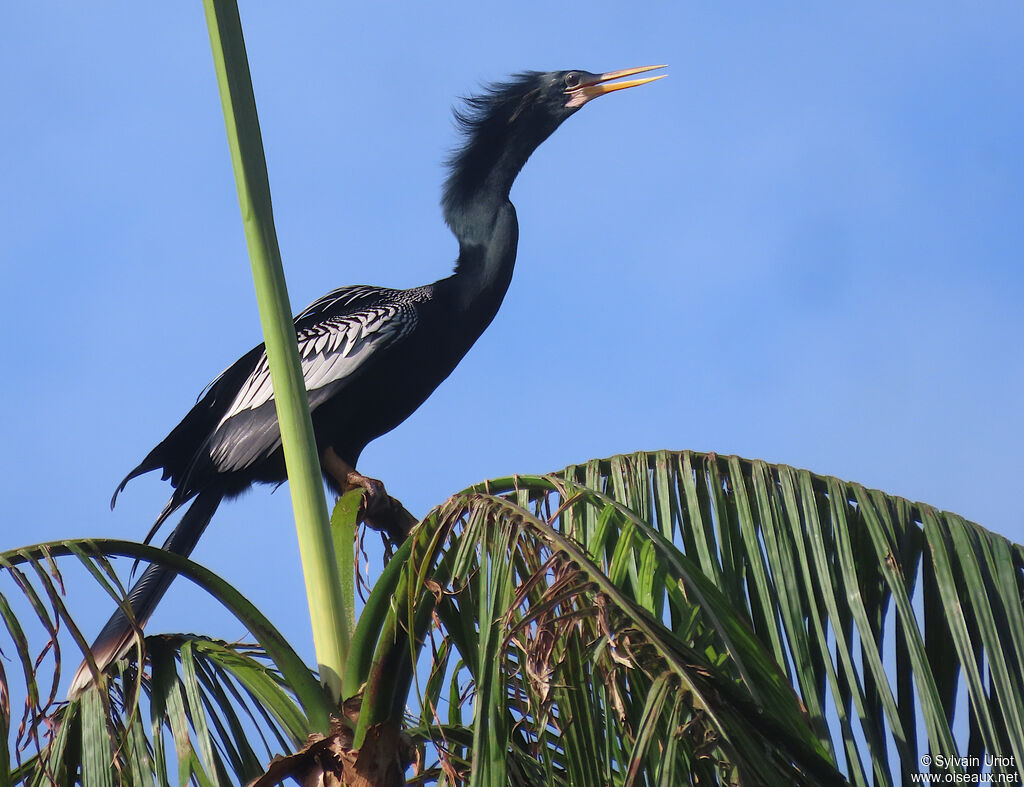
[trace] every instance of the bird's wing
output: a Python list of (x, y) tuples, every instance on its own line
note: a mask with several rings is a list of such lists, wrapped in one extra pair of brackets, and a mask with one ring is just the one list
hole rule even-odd
[[(382, 297), (382, 292), (374, 288), (352, 288), (334, 291), (315, 302), (296, 318), (297, 336), (301, 368), (312, 411), (337, 390), (335, 384), (354, 377), (371, 358), (412, 331), (417, 323), (417, 312), (409, 299)], [(264, 350), (215, 428), (207, 446), (210, 457), (219, 471), (226, 472), (242, 469), (269, 455), (281, 443), (276, 414), (272, 408), (273, 391), (266, 354)]]
[(341, 313), (387, 302), (397, 302), (409, 299), (417, 291), (396, 291), (370, 285), (347, 285), (330, 291), (314, 301), (295, 317), (296, 326), (300, 326), (311, 320), (324, 319)]

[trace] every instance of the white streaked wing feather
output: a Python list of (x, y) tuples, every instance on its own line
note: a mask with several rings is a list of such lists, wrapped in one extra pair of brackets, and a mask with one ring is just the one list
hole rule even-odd
[(380, 292), (380, 288), (367, 285), (350, 285), (333, 290), (312, 303), (296, 316), (296, 321), (315, 313), (325, 311), (338, 304), (345, 305), (353, 303), (361, 298), (377, 296)]
[[(352, 374), (380, 347), (389, 344), (413, 328), (416, 321), (414, 310), (396, 305), (387, 305), (364, 310), (329, 319), (303, 330), (298, 337), (301, 367), (307, 391), (318, 389)], [(218, 427), (240, 412), (258, 408), (272, 399), (273, 391), (265, 353), (221, 420)]]

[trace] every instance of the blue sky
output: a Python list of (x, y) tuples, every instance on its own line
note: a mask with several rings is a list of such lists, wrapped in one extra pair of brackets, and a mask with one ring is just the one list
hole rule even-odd
[[(486, 476), (554, 470), (585, 458), (653, 448), (712, 450), (801, 466), (956, 511), (1018, 542), (1024, 541), (1024, 516), (997, 496), (1020, 485), (1023, 435), (1024, 107), (1024, 5), (1008, 2), (833, 6), (655, 3), (636, 10), (618, 4), (476, 3), (243, 5), (243, 15), (290, 292), (296, 311), (330, 288), (349, 283), (413, 286), (448, 275), (457, 250), (437, 207), (445, 155), (456, 140), (449, 112), (457, 97), (517, 70), (571, 68), (599, 71), (668, 62), (670, 78), (595, 102), (565, 124), (531, 159), (513, 191), (521, 226), (518, 270), (501, 313), (455, 373), (411, 419), (367, 448), (359, 465), (417, 513)], [(179, 421), (208, 380), (261, 339), (201, 4), (5, 4), (0, 13), (0, 266), (3, 283), (2, 548), (69, 536), (142, 537), (170, 494), (155, 476), (134, 481), (112, 514), (107, 503), (116, 483)], [(308, 654), (308, 626), (288, 494), (261, 488), (222, 508), (194, 556), (238, 585)], [(152, 630), (204, 630), (232, 639), (239, 627), (197, 616), (198, 593), (175, 587)], [(94, 629), (110, 606), (97, 594)]]

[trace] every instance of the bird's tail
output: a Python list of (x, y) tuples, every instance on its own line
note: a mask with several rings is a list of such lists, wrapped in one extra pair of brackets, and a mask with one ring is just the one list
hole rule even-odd
[[(127, 599), (133, 612), (134, 622), (120, 609), (114, 613), (98, 635), (91, 648), (97, 668), (101, 671), (126, 653), (131, 646), (137, 629), (145, 624), (174, 578), (175, 572), (157, 564), (151, 564), (131, 589)], [(189, 556), (212, 518), (222, 498), (221, 493), (206, 491), (197, 496), (163, 545), (165, 550), (184, 556)], [(93, 676), (87, 662), (83, 661), (73, 679), (67, 695), (73, 699), (92, 682)]]

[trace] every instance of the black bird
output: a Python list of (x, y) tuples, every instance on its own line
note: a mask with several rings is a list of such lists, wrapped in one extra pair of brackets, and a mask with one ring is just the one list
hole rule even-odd
[[(371, 492), (370, 512), (380, 508), (383, 486), (354, 471), (361, 452), (369, 442), (394, 428), (416, 410), (451, 372), (495, 316), (511, 280), (517, 249), (518, 223), (509, 195), (513, 182), (533, 151), (585, 103), (603, 94), (653, 81), (662, 76), (616, 81), (663, 66), (651, 66), (597, 74), (579, 70), (524, 73), (466, 100), (467, 108), (454, 114), (466, 140), (451, 158), (442, 200), (445, 220), (460, 243), (455, 273), (430, 285), (404, 290), (361, 285), (338, 288), (316, 301), (294, 319), (313, 425), (326, 483), (336, 494), (361, 485)], [(158, 468), (174, 491), (149, 533), (147, 543), (167, 517), (188, 501), (193, 501), (163, 547), (180, 555), (189, 555), (223, 499), (235, 497), (255, 482), (282, 483), (286, 475), (266, 355), (262, 344), (240, 358), (210, 384), (187, 415), (117, 487), (111, 506), (130, 479)], [(173, 573), (152, 564), (132, 589), (128, 598), (139, 626), (147, 620), (173, 578)], [(127, 650), (134, 629), (120, 610), (108, 622), (91, 648), (101, 670)], [(84, 663), (72, 682), (72, 697), (92, 680)]]

